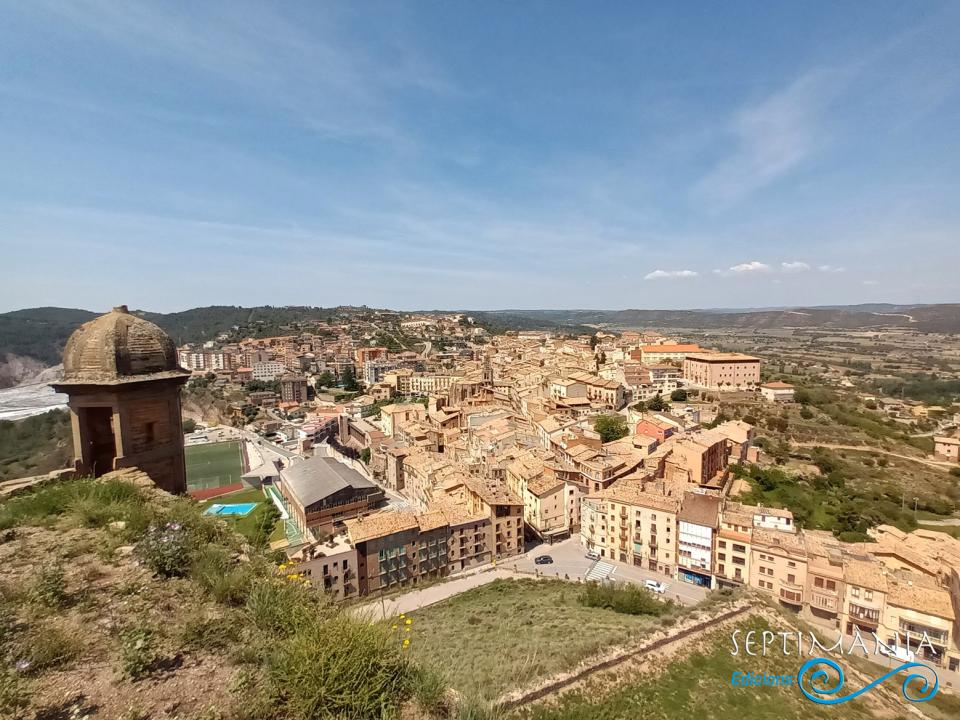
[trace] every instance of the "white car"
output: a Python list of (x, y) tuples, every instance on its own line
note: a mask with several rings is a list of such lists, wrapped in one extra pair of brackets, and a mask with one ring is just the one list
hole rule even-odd
[(668, 587), (666, 583), (650, 579), (647, 579), (644, 584), (646, 588), (652, 592), (659, 594), (664, 594)]
[(595, 550), (589, 550), (586, 554), (586, 558), (596, 561), (600, 559), (600, 553)]

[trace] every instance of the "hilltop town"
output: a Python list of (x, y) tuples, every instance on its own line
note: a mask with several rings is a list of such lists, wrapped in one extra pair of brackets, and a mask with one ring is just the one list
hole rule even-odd
[[(843, 371), (843, 358), (821, 371), (795, 356), (752, 355), (731, 334), (712, 347), (707, 335), (602, 329), (586, 332), (486, 329), (465, 313), (402, 314), (373, 311), (296, 323), (286, 335), (224, 331), (215, 340), (178, 346), (157, 326), (122, 306), (83, 325), (68, 338), (56, 390), (69, 397), (74, 463), (63, 471), (1, 482), (0, 526), (6, 541), (43, 542), (49, 530), (17, 529), (38, 513), (53, 512), (63, 527), (103, 527), (109, 535), (73, 540), (85, 547), (104, 547), (87, 564), (141, 568), (154, 562), (139, 490), (120, 490), (126, 482), (153, 489), (191, 497), (163, 527), (169, 534), (191, 526), (225, 544), (214, 562), (197, 546), (183, 561), (200, 603), (217, 602), (200, 614), (220, 618), (221, 606), (250, 605), (273, 568), (310, 592), (293, 605), (332, 604), (322, 617), (368, 617), (388, 634), (410, 612), (438, 641), (420, 641), (413, 655), (424, 667), (445, 666), (438, 690), (450, 683), (463, 705), (474, 692), (486, 711), (524, 705), (579, 661), (591, 675), (604, 665), (602, 647), (618, 647), (617, 664), (647, 653), (652, 618), (661, 617), (662, 642), (677, 644), (687, 633), (718, 644), (713, 627), (749, 630), (753, 623), (800, 623), (816, 632), (866, 640), (875, 661), (918, 658), (951, 684), (959, 669), (960, 543), (955, 528), (957, 460), (956, 407), (873, 396), (870, 381)], [(479, 661), (486, 685), (471, 687), (477, 671), (451, 657), (451, 636), (477, 643), (490, 593), (518, 610), (518, 625)], [(578, 624), (596, 627), (596, 636), (558, 646), (540, 672), (528, 670), (528, 631), (572, 612), (566, 588), (575, 593)], [(26, 674), (41, 672), (40, 699), (56, 697), (64, 678), (48, 673), (85, 654), (74, 645), (68, 656), (23, 661)], [(173, 686), (154, 670), (159, 653), (141, 671), (153, 681), (152, 708), (168, 703)], [(189, 625), (167, 633), (165, 642), (189, 654), (210, 649), (183, 639), (197, 630)], [(200, 655), (195, 669), (174, 673), (169, 682), (190, 682), (206, 661), (226, 673), (231, 662)], [(235, 559), (260, 554), (252, 571), (232, 569), (223, 552)], [(852, 446), (815, 440), (823, 426)], [(41, 616), (35, 632), (63, 634)], [(59, 504), (42, 498), (62, 492), (76, 498)], [(18, 580), (0, 585), (10, 603)], [(119, 500), (96, 500), (102, 492), (119, 493)], [(844, 396), (847, 417), (834, 409)], [(161, 637), (154, 623), (141, 632)]]

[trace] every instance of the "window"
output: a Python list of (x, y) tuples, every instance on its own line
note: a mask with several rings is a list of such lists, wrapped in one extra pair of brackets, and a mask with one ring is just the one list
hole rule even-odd
[(864, 593), (864, 599), (870, 602), (873, 598), (873, 592), (869, 590), (865, 590)]
[(787, 582), (792, 584), (796, 584), (796, 582), (795, 575), (791, 574), (788, 574), (787, 578)]
[(725, 541), (721, 540), (718, 541), (718, 546), (721, 548), (726, 548), (726, 544)]
[(851, 585), (850, 590), (851, 596), (858, 598), (860, 597), (860, 590), (858, 587), (852, 586)]
[(736, 552), (741, 553), (745, 553), (746, 549), (744, 545), (737, 544), (733, 544), (732, 547), (733, 551)]
[(792, 561), (788, 561), (788, 567), (794, 568), (796, 567), (796, 563)]
[(823, 579), (819, 577), (815, 577), (814, 580), (814, 586), (817, 588), (823, 588), (824, 586), (824, 581)]

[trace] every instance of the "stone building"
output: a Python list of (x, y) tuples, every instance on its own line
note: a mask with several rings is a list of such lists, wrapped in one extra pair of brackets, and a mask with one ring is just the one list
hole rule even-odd
[(53, 388), (68, 395), (73, 435), (75, 468), (78, 474), (98, 476), (120, 468), (137, 467), (148, 474), (160, 488), (175, 493), (186, 492), (186, 477), (181, 419), (180, 391), (191, 374), (179, 366), (176, 347), (171, 339), (155, 324), (129, 313), (125, 305), (80, 326), (67, 341), (63, 357), (63, 379)]

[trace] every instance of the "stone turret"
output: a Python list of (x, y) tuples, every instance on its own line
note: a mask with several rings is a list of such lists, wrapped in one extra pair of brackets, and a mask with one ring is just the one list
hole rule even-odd
[(68, 395), (72, 419), (75, 465), (78, 474), (99, 476), (120, 468), (137, 467), (149, 474), (158, 486), (171, 492), (186, 492), (186, 478), (179, 392), (191, 373), (178, 366), (176, 348), (170, 337), (156, 325), (128, 312), (126, 305), (120, 307), (83, 325), (69, 339), (63, 352), (64, 376), (53, 388)]

